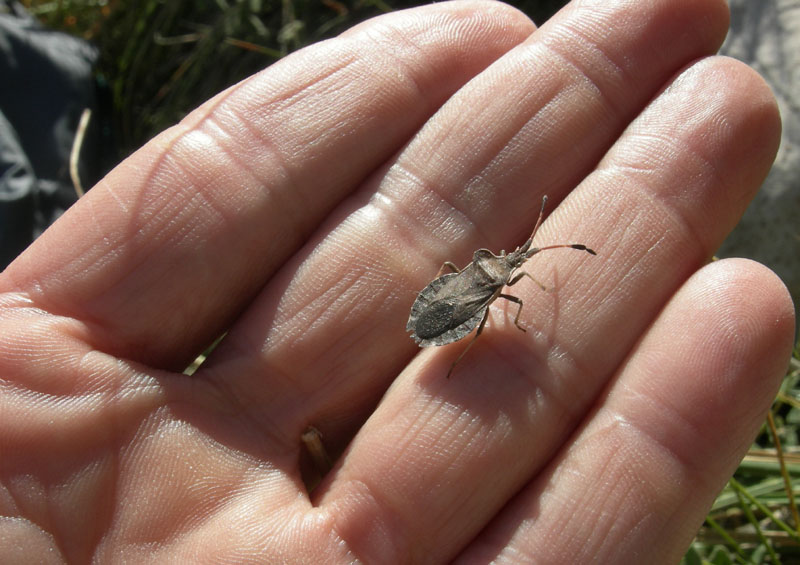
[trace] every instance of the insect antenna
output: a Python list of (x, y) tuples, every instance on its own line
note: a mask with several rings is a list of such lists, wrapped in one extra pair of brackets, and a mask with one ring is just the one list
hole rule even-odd
[[(532, 248), (525, 253), (525, 257), (529, 258), (535, 254), (545, 250), (561, 248), (570, 248), (585, 251), (592, 255), (596, 255), (596, 252), (582, 244), (559, 244), (555, 245), (552, 245), (540, 248)], [(542, 205), (539, 216), (529, 239), (531, 243), (542, 223), (545, 208), (548, 197), (544, 194), (542, 201)]]
[(544, 212), (546, 204), (548, 198), (547, 195), (543, 195), (542, 204), (539, 216), (531, 234), (529, 240), (532, 241), (540, 226), (543, 220)]
[(530, 257), (535, 254), (542, 251), (547, 250), (561, 248), (570, 248), (585, 251), (592, 255), (597, 255), (597, 253), (592, 249), (583, 244), (560, 244), (556, 245), (552, 245), (540, 248), (534, 248), (526, 253), (526, 257)]

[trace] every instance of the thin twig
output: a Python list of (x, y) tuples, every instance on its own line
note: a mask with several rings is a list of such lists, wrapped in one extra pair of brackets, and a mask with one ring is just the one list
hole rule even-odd
[(785, 490), (787, 494), (794, 522), (795, 529), (800, 533), (800, 517), (794, 496), (790, 477), (785, 464), (783, 451), (780, 440), (778, 435), (771, 409), (767, 416), (767, 422), (775, 445), (777, 458), (780, 466), (780, 470), (784, 483)]
[(91, 115), (91, 109), (85, 108), (81, 115), (71, 150), (69, 162), (69, 170), (74, 189), (78, 197), (81, 198), (85, 192), (82, 186), (78, 169), (80, 153), (84, 140), (86, 131), (88, 126)]
[(315, 467), (322, 478), (332, 469), (332, 462), (328, 453), (322, 441), (322, 434), (314, 426), (309, 426), (301, 435), (301, 440), (310, 454)]

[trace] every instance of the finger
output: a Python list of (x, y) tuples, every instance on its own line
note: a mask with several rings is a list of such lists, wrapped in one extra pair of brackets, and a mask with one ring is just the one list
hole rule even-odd
[(723, 39), (727, 21), (724, 5), (717, 1), (635, 4), (610, 2), (602, 12), (587, 6), (570, 8), (459, 91), (409, 144), (388, 170), (382, 171), (358, 194), (340, 206), (307, 246), (267, 288), (264, 296), (228, 337), (230, 348), (222, 350), (205, 375), (225, 383), (242, 404), (258, 406), (259, 418), (280, 421), (293, 438), (312, 421), (335, 447), (345, 444), (383, 393), (387, 384), (417, 350), (404, 329), (412, 301), (446, 259), (464, 266), (475, 247), (502, 248), (521, 243), (530, 231), (545, 190), (556, 203), (599, 159), (619, 133), (677, 70), (697, 57), (713, 52)]
[(325, 215), (372, 170), (394, 153), (453, 91), (530, 33), (532, 25), (521, 13), (500, 4), (481, 2), (440, 4), (378, 18), (341, 37), (304, 49), (210, 100), (175, 127), (159, 136), (112, 172), (2, 275), (0, 290), (30, 295), (38, 307), (89, 322), (94, 348), (161, 366), (180, 368), (221, 332), (282, 262), (293, 253)]
[[(538, 256), (537, 279), (554, 282), (555, 296), (514, 288), (525, 302), (527, 333), (518, 332), (508, 317), (496, 313), (457, 374), (449, 382), (442, 377), (457, 351), (427, 351), (420, 355), (354, 441), (321, 504), (329, 504), (342, 519), (339, 532), (368, 556), (380, 545), (435, 551), (435, 559), (446, 559), (482, 527), (552, 456), (585, 414), (629, 350), (680, 285), (705, 261), (735, 222), (766, 173), (777, 146), (779, 130), (775, 103), (761, 78), (738, 62), (712, 57), (687, 68), (630, 127), (600, 165), (543, 226), (543, 240), (552, 241), (554, 232), (569, 234), (566, 239), (598, 244), (598, 257), (552, 255), (546, 267)], [(365, 535), (356, 518), (389, 533), (377, 541)], [(419, 500), (426, 500), (425, 513), (419, 514)], [(740, 139), (753, 142), (743, 149)]]
[(620, 369), (595, 410), (538, 479), (515, 498), (463, 557), (465, 562), (517, 563), (522, 562), (559, 563), (566, 554), (576, 562), (624, 563), (644, 554), (659, 563), (677, 563), (696, 533), (714, 499), (751, 444), (778, 389), (791, 351), (794, 320), (792, 302), (782, 282), (764, 266), (745, 260), (726, 260), (704, 267), (681, 288)]

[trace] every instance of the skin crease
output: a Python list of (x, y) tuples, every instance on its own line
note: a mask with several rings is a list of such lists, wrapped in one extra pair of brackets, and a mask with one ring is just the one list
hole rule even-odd
[[(117, 167), (0, 275), (0, 562), (251, 562), (482, 563), (637, 562), (676, 562), (684, 553), (710, 505), (755, 436), (785, 371), (794, 332), (793, 306), (785, 287), (766, 267), (742, 259), (706, 263), (755, 194), (777, 151), (781, 125), (774, 99), (761, 78), (740, 62), (714, 56), (728, 28), (727, 8), (722, 0), (576, 1), (538, 29), (517, 11), (500, 3), (466, 0), (388, 14), (290, 56), (214, 98)], [(524, 265), (549, 291), (523, 280), (512, 289), (524, 302), (521, 333), (512, 323), (516, 305), (493, 304), (485, 331), (448, 381), (443, 376), (465, 342), (420, 351), (404, 330), (411, 302), (446, 259), (464, 267), (475, 248), (514, 249), (530, 233), (544, 193), (550, 197), (546, 219), (533, 245), (582, 242), (597, 250), (597, 257), (564, 249), (535, 256)], [(311, 424), (319, 429), (337, 464), (309, 497), (303, 484), (301, 434)], [(179, 374), (188, 361), (225, 330), (228, 336), (194, 376)]]

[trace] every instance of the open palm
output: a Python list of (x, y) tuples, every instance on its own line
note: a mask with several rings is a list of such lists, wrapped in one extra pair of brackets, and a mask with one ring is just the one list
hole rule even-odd
[[(773, 98), (759, 77), (740, 62), (713, 56), (727, 31), (727, 11), (722, 0), (580, 1), (538, 29), (516, 10), (499, 3), (467, 0), (385, 15), (295, 54), (215, 97), (118, 166), (0, 276), (0, 562), (151, 560), (183, 562), (522, 562), (630, 562), (638, 554), (672, 563), (684, 552), (711, 502), (751, 442), (780, 380), (794, 328), (791, 302), (779, 280), (763, 266), (740, 259), (706, 264), (758, 188), (775, 154), (781, 125)], [(516, 304), (494, 303), (484, 332), (447, 380), (447, 370), (467, 342), (420, 350), (405, 331), (410, 305), (445, 260), (463, 267), (477, 248), (514, 250), (532, 231), (544, 193), (549, 195), (548, 216), (533, 245), (585, 242), (598, 256), (560, 249), (532, 257), (524, 266), (548, 291), (523, 278), (512, 291), (524, 301), (519, 330), (513, 326)], [(309, 460), (299, 436), (313, 424), (337, 463), (310, 496), (303, 482)], [(224, 341), (192, 377), (180, 371), (225, 330)]]

